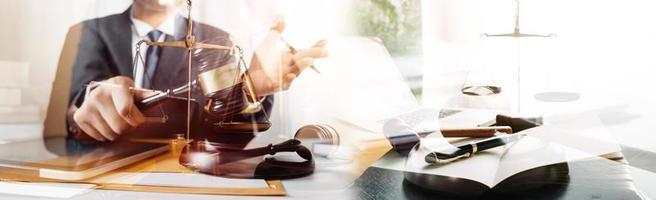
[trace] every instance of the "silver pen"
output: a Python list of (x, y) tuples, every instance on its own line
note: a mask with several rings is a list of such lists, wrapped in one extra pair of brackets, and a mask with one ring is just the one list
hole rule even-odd
[[(292, 54), (294, 54), (298, 52), (296, 48), (295, 48), (288, 42), (283, 38), (281, 38), (281, 39), (290, 50)], [(313, 65), (309, 65), (311, 66), (307, 66), (316, 72), (320, 74), (320, 71)]]

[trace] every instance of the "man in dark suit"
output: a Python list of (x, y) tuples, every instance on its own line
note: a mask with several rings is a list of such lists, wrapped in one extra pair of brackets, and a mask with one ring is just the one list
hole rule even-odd
[[(98, 141), (113, 141), (121, 135), (132, 132), (146, 121), (143, 113), (134, 106), (134, 100), (148, 95), (129, 88), (133, 87), (160, 90), (170, 89), (187, 83), (187, 65), (186, 50), (180, 48), (142, 47), (142, 56), (146, 61), (133, 70), (132, 62), (136, 54), (135, 50), (136, 42), (146, 38), (152, 41), (183, 41), (187, 32), (187, 19), (175, 13), (182, 0), (161, 1), (157, 0), (134, 0), (133, 5), (122, 13), (105, 17), (88, 20), (83, 23), (77, 55), (73, 67), (73, 79), (70, 91), (69, 106), (71, 112), (68, 116), (69, 126), (75, 122), (85, 134)], [(258, 96), (265, 98), (264, 105), (269, 111), (273, 100), (270, 95), (280, 90), (287, 89), (293, 80), (308, 66), (312, 65), (314, 59), (326, 56), (327, 52), (319, 43), (312, 48), (293, 53), (288, 50), (281, 49), (279, 44), (280, 30), (272, 30), (256, 50), (249, 69)], [(194, 33), (197, 41), (206, 41), (216, 44), (228, 46), (232, 45), (227, 32), (198, 22), (194, 22)], [(234, 61), (232, 55), (225, 51), (214, 55), (213, 59), (219, 61), (211, 67), (218, 67)], [(99, 86), (86, 95), (85, 88), (92, 81), (101, 81), (108, 84)], [(203, 103), (205, 98), (199, 92), (195, 92), (195, 99)], [(259, 118), (264, 117), (260, 112), (251, 117)], [(195, 76), (200, 69), (195, 68), (191, 70)]]

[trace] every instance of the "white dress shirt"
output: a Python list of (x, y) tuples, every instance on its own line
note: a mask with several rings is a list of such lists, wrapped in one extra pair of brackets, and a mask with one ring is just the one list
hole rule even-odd
[[(156, 40), (159, 42), (164, 41), (166, 36), (175, 36), (175, 20), (178, 13), (174, 12), (168, 16), (166, 20), (157, 27), (152, 27), (147, 23), (141, 20), (137, 19), (133, 17), (133, 11), (130, 11), (130, 17), (132, 24), (132, 57), (134, 61), (136, 54), (136, 46), (138, 42), (144, 39), (148, 39), (148, 33), (153, 30), (160, 30), (163, 34)], [(144, 80), (144, 62), (139, 61), (136, 67), (136, 70), (134, 75), (135, 87), (142, 88)], [(142, 44), (140, 53), (145, 62), (146, 60), (146, 51), (151, 47)]]

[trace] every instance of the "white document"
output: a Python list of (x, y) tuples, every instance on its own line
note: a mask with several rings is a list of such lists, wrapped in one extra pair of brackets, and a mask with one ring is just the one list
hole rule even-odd
[(309, 70), (297, 79), (281, 102), (288, 102), (285, 113), (292, 123), (292, 127), (296, 126), (334, 118), (340, 119), (377, 132), (381, 132), (382, 124), (376, 122), (419, 108), (418, 103), (402, 76), (394, 61), (381, 42), (371, 38), (360, 37), (329, 38), (326, 48), (330, 51), (330, 56), (319, 60), (315, 63), (321, 72), (320, 76)]
[(96, 186), (92, 184), (74, 184), (52, 183), (34, 183), (12, 182), (0, 182), (0, 193), (2, 194), (19, 195), (41, 197), (56, 198), (60, 198), (64, 199), (73, 197), (87, 192), (93, 189)]
[(439, 119), (440, 128), (468, 128), (477, 127), (480, 125), (490, 121), (491, 120), (495, 120), (497, 114), (501, 113), (503, 112), (498, 110), (480, 109), (461, 109), (461, 111), (452, 115)]
[(142, 185), (161, 186), (184, 187), (196, 187), (219, 188), (267, 188), (268, 184), (262, 179), (237, 179), (225, 178), (203, 174), (189, 173), (173, 173), (153, 172), (131, 173), (123, 172), (114, 174), (108, 177), (104, 177), (96, 182), (122, 184), (135, 184)]

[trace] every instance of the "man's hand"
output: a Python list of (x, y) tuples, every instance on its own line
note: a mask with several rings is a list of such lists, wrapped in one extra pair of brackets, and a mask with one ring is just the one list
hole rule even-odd
[(282, 90), (287, 90), (290, 86), (293, 80), (306, 68), (314, 64), (314, 59), (321, 58), (328, 56), (328, 51), (324, 48), (325, 40), (318, 41), (312, 48), (300, 50), (294, 53), (281, 41), (281, 34), (284, 29), (284, 21), (278, 20), (271, 29), (261, 45), (255, 50), (255, 54), (251, 62), (251, 66), (248, 71), (252, 79), (256, 92), (258, 96), (266, 96)]
[(134, 86), (134, 82), (129, 77), (117, 76), (104, 81), (117, 86), (100, 85), (89, 93), (80, 107), (75, 113), (73, 119), (81, 129), (91, 137), (99, 141), (114, 140), (122, 134), (142, 124), (145, 120), (143, 114), (138, 110), (134, 104), (134, 92), (130, 88)]

